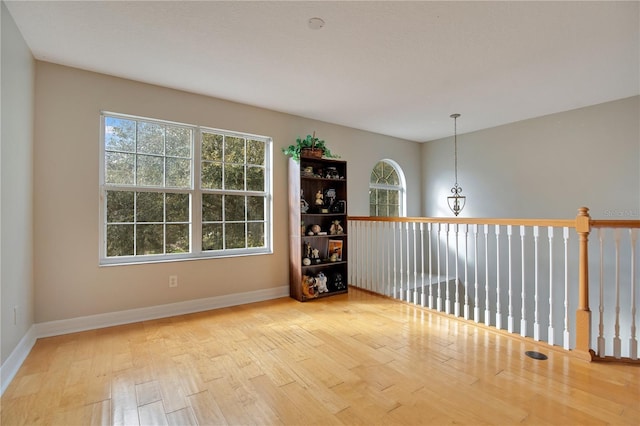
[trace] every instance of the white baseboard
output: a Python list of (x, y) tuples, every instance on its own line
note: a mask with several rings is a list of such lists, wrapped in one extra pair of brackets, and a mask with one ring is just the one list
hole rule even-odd
[(0, 367), (0, 396), (2, 395), (13, 379), (33, 347), (37, 339), (35, 328), (35, 326), (31, 326), (27, 332), (20, 341), (16, 347), (5, 361)]
[(276, 288), (205, 298), (154, 306), (74, 318), (35, 324), (37, 337), (39, 338), (90, 330), (142, 321), (192, 313), (262, 301), (289, 296), (289, 286), (283, 286)]
[(47, 337), (120, 325), (143, 321), (216, 309), (269, 300), (289, 296), (289, 285), (274, 288), (214, 297), (193, 300), (162, 305), (127, 310), (34, 324), (29, 330), (5, 362), (0, 366), (1, 388), (0, 396), (2, 395), (26, 358), (38, 338)]

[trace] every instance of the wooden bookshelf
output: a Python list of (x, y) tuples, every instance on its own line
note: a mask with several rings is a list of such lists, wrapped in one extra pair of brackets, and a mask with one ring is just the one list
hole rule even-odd
[[(347, 262), (348, 248), (347, 203), (347, 162), (333, 159), (302, 157), (299, 163), (292, 159), (289, 160), (290, 285), (290, 296), (300, 301), (305, 301), (347, 292), (348, 266)], [(337, 231), (336, 223), (342, 228), (341, 232)], [(321, 203), (316, 197), (321, 196)]]

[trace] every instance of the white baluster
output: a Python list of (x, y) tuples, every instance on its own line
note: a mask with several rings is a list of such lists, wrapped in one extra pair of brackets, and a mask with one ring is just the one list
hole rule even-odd
[(398, 223), (398, 240), (397, 244), (398, 256), (398, 284), (397, 293), (393, 296), (396, 298), (402, 300), (404, 296), (404, 286), (403, 282), (404, 278), (403, 248), (403, 223)]
[(553, 237), (554, 231), (553, 227), (549, 226), (548, 229), (549, 251), (549, 314), (548, 337), (548, 342), (550, 345), (554, 345), (553, 308), (553, 246)]
[(456, 317), (460, 316), (460, 310), (459, 287), (459, 243), (459, 226), (457, 223), (454, 225), (455, 229), (455, 302), (454, 313)]
[(354, 267), (348, 269), (349, 278), (348, 282), (357, 287), (357, 271), (356, 264), (357, 266), (358, 257), (357, 252), (358, 248), (357, 237), (357, 231), (358, 221), (353, 221), (349, 223), (350, 228), (349, 230), (352, 235), (351, 239), (352, 239), (350, 246), (349, 255), (350, 264), (354, 264)]
[(445, 225), (446, 242), (445, 243), (446, 250), (445, 248), (445, 259), (446, 269), (445, 276), (446, 274), (445, 287), (445, 313), (450, 314), (450, 288), (449, 290), (450, 285), (449, 260), (450, 255), (449, 244), (449, 238), (450, 226), (447, 222)]
[(358, 224), (357, 229), (356, 241), (358, 242), (358, 251), (357, 249), (358, 258), (357, 260), (358, 268), (356, 268), (357, 274), (357, 279), (358, 287), (362, 287), (362, 281), (363, 255), (362, 251), (364, 245), (362, 240), (364, 233), (363, 231), (365, 222), (359, 220)]
[(620, 239), (620, 231), (617, 227), (614, 231), (615, 243), (615, 291), (616, 295), (615, 316), (615, 336), (613, 340), (614, 346), (614, 357), (620, 360), (621, 356), (620, 322), (620, 273), (619, 275), (620, 267), (619, 253)]
[[(406, 225), (407, 236), (406, 245), (406, 267), (407, 265), (406, 272), (407, 280), (406, 297), (406, 301), (410, 303), (412, 302), (411, 293), (411, 281), (410, 258), (410, 238), (411, 240), (410, 233), (411, 235), (410, 228), (410, 223), (407, 222)], [(415, 233), (414, 236), (415, 239)]]
[(598, 228), (598, 232), (600, 255), (599, 294), (599, 332), (597, 342), (598, 352), (598, 356), (604, 358), (606, 354), (606, 344), (604, 334), (604, 246), (603, 248), (604, 240), (604, 231), (602, 228)]
[(384, 261), (385, 243), (384, 226), (384, 222), (376, 222), (378, 232), (378, 236), (379, 246), (377, 252), (377, 259), (378, 269), (377, 288), (379, 294), (384, 294), (385, 283), (384, 282)]
[(371, 277), (371, 290), (375, 292), (379, 293), (380, 284), (379, 283), (380, 269), (379, 254), (381, 246), (379, 238), (379, 222), (375, 221), (376, 222), (372, 222), (373, 227), (371, 251), (371, 268), (372, 272)]
[(370, 245), (368, 251), (369, 249), (369, 257), (368, 261), (370, 273), (369, 272), (368, 289), (371, 291), (375, 291), (375, 281), (377, 265), (376, 266), (375, 258), (377, 245), (376, 236), (376, 222), (372, 221), (371, 224)]
[(440, 242), (441, 238), (442, 224), (438, 222), (437, 243), (438, 243), (437, 248), (437, 302), (436, 307), (437, 305), (437, 310), (441, 312), (442, 310), (441, 284), (440, 282), (441, 272), (440, 267), (441, 263), (440, 258)]
[(371, 230), (371, 222), (365, 222), (365, 228), (364, 232), (365, 240), (364, 250), (363, 265), (364, 289), (369, 289), (370, 281), (370, 266), (369, 262), (370, 256), (370, 249), (372, 241)]
[(512, 226), (507, 224), (508, 248), (508, 325), (507, 325), (509, 334), (514, 332), (513, 302), (512, 289)]
[(411, 284), (410, 255), (411, 253), (409, 249), (411, 237), (410, 225), (407, 221), (404, 226), (406, 232), (405, 247), (405, 269), (406, 275), (404, 279), (406, 285), (402, 299), (410, 303), (411, 303)]
[(360, 274), (360, 288), (365, 288), (366, 270), (366, 251), (368, 243), (367, 228), (367, 221), (362, 223), (360, 239), (361, 237), (361, 253), (360, 257), (361, 261), (359, 276)]
[(357, 261), (355, 265), (357, 267), (353, 268), (355, 276), (355, 279), (351, 281), (356, 287), (360, 287), (360, 277), (361, 279), (360, 270), (360, 265), (362, 257), (361, 254), (360, 234), (360, 229), (362, 225), (362, 221), (356, 221), (353, 226), (354, 236), (353, 240), (355, 241), (355, 246), (353, 251), (356, 253), (356, 257)]
[(499, 237), (500, 233), (500, 225), (495, 225), (496, 249), (496, 328), (502, 329), (502, 319), (500, 297), (500, 248), (500, 241)]
[(381, 222), (377, 221), (373, 222), (374, 228), (374, 241), (372, 247), (372, 268), (374, 272), (372, 279), (373, 283), (372, 289), (375, 293), (381, 294), (381, 283), (380, 279), (381, 271), (380, 273), (381, 265), (381, 256), (382, 242), (380, 232)]
[(428, 307), (432, 310), (434, 306), (433, 287), (432, 256), (432, 236), (431, 232), (432, 228), (432, 223), (427, 223), (428, 237), (428, 254), (429, 276), (429, 286)]
[(638, 360), (638, 343), (636, 339), (636, 288), (637, 284), (636, 280), (635, 265), (636, 258), (635, 254), (637, 237), (637, 229), (633, 228), (629, 229), (631, 248), (631, 324), (629, 344), (629, 355), (632, 360)]
[(386, 288), (385, 293), (387, 296), (391, 296), (392, 282), (391, 278), (392, 266), (392, 257), (391, 250), (392, 244), (391, 240), (392, 230), (392, 223), (386, 223), (385, 226), (386, 240), (385, 244), (386, 252), (387, 277), (386, 282)]
[(413, 272), (413, 282), (414, 286), (413, 291), (413, 304), (419, 304), (420, 302), (418, 287), (417, 268), (418, 261), (417, 242), (418, 235), (417, 234), (417, 223), (413, 222), (412, 226), (413, 230), (413, 267), (414, 265)]
[(465, 254), (464, 259), (465, 271), (464, 269), (465, 275), (465, 284), (464, 282), (465, 295), (464, 316), (465, 320), (469, 320), (469, 307), (468, 284), (468, 230), (469, 224), (464, 224)]
[(420, 302), (420, 306), (425, 307), (426, 297), (425, 299), (424, 286), (425, 285), (424, 278), (425, 274), (424, 273), (424, 224), (422, 221), (419, 226), (420, 232), (420, 244), (421, 252), (420, 250), (421, 270), (421, 283)]
[(368, 250), (369, 252), (369, 257), (368, 261), (369, 266), (368, 283), (368, 289), (373, 292), (377, 292), (377, 284), (376, 280), (378, 267), (377, 256), (379, 245), (377, 238), (377, 230), (378, 222), (372, 220), (371, 225), (370, 238)]
[(368, 266), (367, 261), (368, 251), (370, 243), (370, 236), (369, 232), (370, 224), (369, 222), (363, 222), (362, 237), (363, 242), (362, 249), (362, 262), (361, 269), (362, 283), (361, 287), (366, 289), (368, 280)]
[(401, 300), (404, 300), (405, 296), (405, 290), (404, 263), (405, 249), (404, 251), (405, 234), (405, 227), (404, 223), (399, 223), (399, 240), (398, 245), (400, 270), (399, 271), (399, 293), (396, 297)]
[(385, 266), (384, 262), (385, 244), (385, 235), (384, 222), (377, 222), (378, 232), (378, 238), (379, 242), (377, 264), (378, 262), (378, 271), (379, 271), (377, 288), (379, 289), (379, 294), (385, 294)]
[(539, 309), (539, 294), (538, 290), (539, 274), (539, 254), (538, 250), (539, 230), (538, 226), (533, 226), (534, 242), (534, 340), (539, 341), (540, 339)]
[(367, 222), (363, 222), (361, 229), (361, 257), (360, 255), (361, 262), (359, 276), (360, 274), (360, 288), (366, 288), (366, 273), (367, 269), (366, 260), (366, 255), (368, 243)]
[(479, 323), (480, 321), (480, 315), (479, 298), (478, 287), (479, 287), (478, 276), (478, 225), (474, 223), (473, 227), (474, 237), (474, 265), (475, 281), (474, 318), (474, 322)]
[(383, 243), (382, 235), (381, 233), (382, 223), (378, 221), (373, 222), (374, 228), (375, 241), (373, 249), (374, 255), (372, 259), (374, 271), (374, 280), (373, 291), (379, 294), (383, 294), (383, 284), (381, 278)]
[(379, 265), (378, 269), (379, 271), (379, 275), (378, 284), (379, 294), (385, 294), (385, 249), (386, 247), (384, 222), (377, 222), (379, 237), (380, 246), (378, 249), (378, 257), (377, 261)]
[(404, 300), (405, 293), (404, 280), (404, 256), (403, 258), (404, 227), (403, 223), (399, 223), (399, 230), (400, 236), (398, 249), (399, 251), (399, 263), (400, 267), (399, 276), (399, 282), (400, 284), (399, 293), (396, 297), (400, 299), (400, 300)]
[(366, 222), (362, 222), (361, 225), (360, 233), (359, 237), (360, 241), (359, 255), (358, 288), (364, 288), (363, 282), (364, 278), (363, 275), (365, 268), (365, 259), (366, 235), (365, 228)]
[(366, 253), (366, 247), (367, 243), (366, 238), (366, 222), (362, 222), (361, 231), (359, 238), (360, 238), (359, 263), (359, 273), (358, 271), (359, 280), (358, 280), (360, 288), (364, 288), (364, 272), (366, 268), (366, 261), (365, 257)]
[[(354, 260), (355, 252), (357, 245), (355, 239), (355, 228), (357, 221), (353, 221), (349, 224), (350, 228), (350, 232), (352, 233), (352, 237), (351, 248), (348, 252), (348, 263), (355, 266)], [(354, 279), (355, 277), (354, 273), (355, 267), (353, 267), (348, 269), (348, 276), (347, 278), (349, 283), (354, 283)]]
[(521, 319), (520, 332), (521, 336), (526, 337), (527, 335), (526, 303), (526, 294), (525, 271), (525, 246), (526, 226), (520, 226), (521, 248), (521, 314)]
[(485, 317), (485, 325), (489, 326), (491, 322), (490, 304), (489, 297), (489, 258), (488, 243), (489, 225), (484, 225), (484, 232), (485, 254)]
[(564, 289), (564, 333), (563, 346), (565, 350), (569, 350), (570, 348), (569, 318), (569, 293), (568, 256), (568, 248), (569, 230), (568, 226), (563, 228), (564, 250), (564, 256), (565, 260), (564, 265), (565, 266), (564, 271), (565, 286)]
[(393, 298), (397, 298), (397, 292), (398, 288), (397, 279), (397, 237), (397, 227), (398, 223), (393, 221)]

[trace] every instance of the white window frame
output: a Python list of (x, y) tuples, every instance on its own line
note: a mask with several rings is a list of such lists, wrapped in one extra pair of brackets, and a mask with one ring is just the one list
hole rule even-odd
[[(369, 190), (374, 189), (394, 190), (399, 192), (399, 217), (406, 217), (406, 180), (402, 169), (398, 163), (390, 159), (381, 159), (375, 163), (369, 174)], [(394, 185), (371, 183), (371, 171), (381, 162), (389, 165), (395, 170), (398, 176), (400, 183), (399, 185)]]
[[(151, 263), (174, 261), (271, 254), (273, 253), (273, 179), (272, 175), (273, 141), (271, 137), (195, 125), (107, 111), (100, 111), (100, 120), (99, 215), (99, 266)], [(162, 186), (155, 187), (145, 186), (105, 184), (105, 121), (105, 117), (110, 117), (168, 125), (192, 129), (191, 152), (191, 180), (189, 189), (185, 189)], [(107, 242), (106, 233), (107, 229), (106, 192), (111, 190), (124, 190), (138, 192), (148, 191), (170, 193), (188, 193), (190, 197), (190, 230), (189, 235), (191, 251), (186, 253), (155, 254), (151, 255), (107, 256)], [(265, 180), (264, 191), (220, 190), (201, 189), (201, 136), (203, 132), (220, 134), (226, 136), (258, 140), (265, 142)], [(255, 248), (242, 248), (202, 251), (202, 194), (213, 192), (225, 195), (260, 195), (265, 197), (265, 209), (264, 246)]]

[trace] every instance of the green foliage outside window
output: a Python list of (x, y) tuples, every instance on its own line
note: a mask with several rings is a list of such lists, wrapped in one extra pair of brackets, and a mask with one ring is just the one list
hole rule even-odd
[(403, 190), (398, 172), (395, 167), (386, 161), (380, 161), (374, 167), (371, 174), (370, 179), (369, 201), (370, 207), (370, 216), (397, 217), (401, 215), (401, 195)]
[[(207, 252), (267, 247), (266, 140), (193, 127), (118, 116), (104, 116), (105, 257), (163, 255), (193, 252), (192, 238), (199, 238), (202, 251)], [(193, 160), (195, 138), (198, 142), (200, 176), (194, 177)], [(200, 223), (201, 235), (192, 236), (194, 220)], [(201, 210), (193, 211), (194, 197), (198, 197)]]

